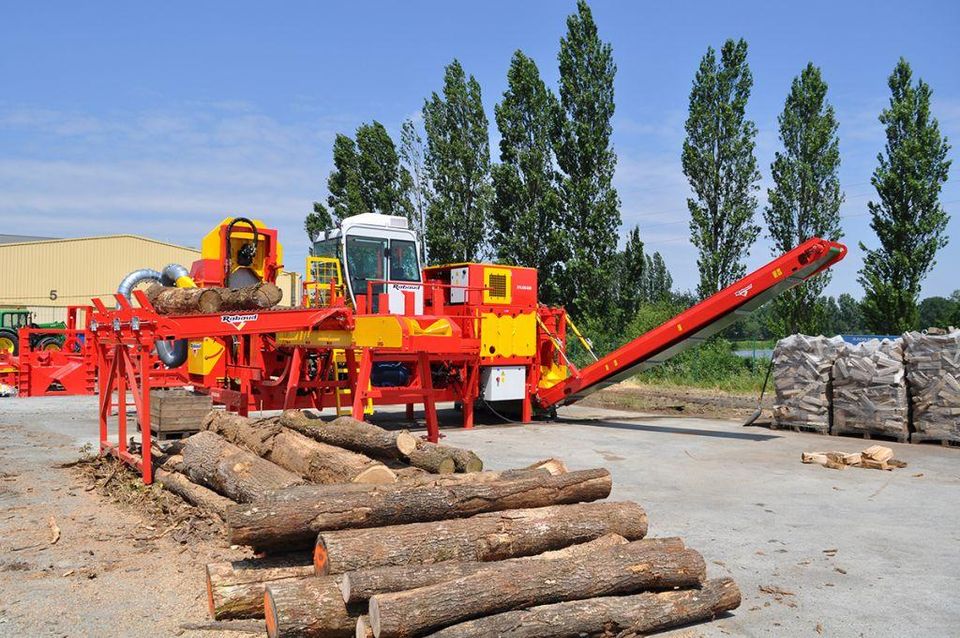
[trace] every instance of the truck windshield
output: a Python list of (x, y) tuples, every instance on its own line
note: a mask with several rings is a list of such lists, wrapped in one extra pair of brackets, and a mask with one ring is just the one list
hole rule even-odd
[[(351, 287), (355, 296), (361, 296), (367, 294), (367, 281), (372, 280), (385, 280), (387, 262), (386, 258), (387, 240), (379, 238), (348, 236), (346, 240), (346, 264)], [(375, 295), (384, 291), (383, 284), (372, 285), (372, 290)]]
[(411, 241), (392, 239), (390, 243), (390, 279), (397, 281), (421, 281), (421, 275), (417, 256), (417, 252), (415, 243)]

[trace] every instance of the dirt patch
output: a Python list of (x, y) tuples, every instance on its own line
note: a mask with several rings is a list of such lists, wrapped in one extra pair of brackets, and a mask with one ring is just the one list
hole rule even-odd
[[(592, 395), (582, 401), (582, 405), (615, 409), (621, 409), (662, 414), (697, 416), (741, 420), (752, 414), (756, 408), (757, 396), (748, 394), (739, 394), (699, 388), (623, 383), (603, 390)], [(764, 399), (765, 419), (773, 405), (772, 396), (768, 394)]]

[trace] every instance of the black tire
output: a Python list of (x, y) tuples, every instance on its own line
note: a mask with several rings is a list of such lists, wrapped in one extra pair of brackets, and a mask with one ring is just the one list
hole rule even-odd
[(13, 355), (17, 355), (19, 351), (19, 337), (17, 331), (7, 328), (0, 328), (0, 351), (6, 351)]
[(56, 350), (58, 351), (62, 349), (62, 345), (59, 338), (54, 335), (48, 335), (40, 338), (34, 347), (34, 350), (46, 351), (47, 350)]

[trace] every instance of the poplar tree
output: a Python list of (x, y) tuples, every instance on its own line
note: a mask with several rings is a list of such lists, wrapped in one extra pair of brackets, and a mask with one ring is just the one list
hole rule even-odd
[(612, 296), (611, 278), (615, 272), (618, 232), (621, 223), (618, 194), (612, 184), (617, 159), (611, 144), (611, 120), (614, 113), (614, 79), (616, 72), (611, 45), (601, 40), (590, 9), (584, 0), (578, 0), (576, 13), (567, 17), (567, 34), (562, 38), (558, 56), (560, 77), (559, 92), (564, 119), (556, 150), (557, 163), (563, 173), (561, 193), (568, 233), (569, 258), (564, 269), (562, 285), (564, 303), (575, 316), (590, 316), (601, 318), (608, 314)]
[(399, 157), (393, 141), (386, 129), (380, 122), (374, 121), (370, 124), (361, 124), (356, 131), (357, 163), (360, 195), (367, 209), (371, 212), (389, 215), (410, 216), (411, 206), (405, 192), (409, 178), (405, 168), (401, 167)]
[[(783, 110), (778, 119), (783, 150), (776, 153), (771, 169), (774, 186), (768, 190), (768, 203), (763, 214), (775, 257), (781, 255), (814, 236), (837, 240), (842, 236), (840, 221), (840, 207), (844, 199), (838, 174), (840, 163), (838, 127), (833, 108), (826, 100), (827, 86), (818, 67), (809, 62), (799, 76), (794, 79)], [(774, 313), (783, 334), (802, 332), (812, 335), (822, 323), (821, 295), (831, 278), (827, 271), (778, 296), (774, 301)]]
[(934, 265), (937, 251), (947, 245), (946, 227), (950, 218), (939, 201), (941, 189), (947, 179), (951, 161), (946, 158), (950, 147), (930, 109), (931, 89), (922, 79), (913, 85), (911, 66), (901, 57), (888, 81), (891, 95), (889, 106), (881, 112), (879, 119), (886, 129), (886, 145), (883, 153), (878, 154), (878, 163), (871, 180), (877, 192), (877, 200), (867, 203), (872, 217), (871, 225), (881, 245), (869, 250), (861, 241), (860, 248), (865, 251), (864, 264), (858, 280), (864, 289), (863, 312), (867, 326), (878, 333), (895, 334), (916, 328), (919, 320), (917, 301), (923, 281)]
[(500, 163), (493, 166), (491, 171), (494, 195), (491, 211), (492, 240), (498, 259), (508, 264), (532, 267), (538, 269), (539, 299), (547, 304), (559, 302), (559, 275), (567, 253), (562, 214), (562, 204), (557, 186), (552, 147), (559, 130), (561, 120), (558, 100), (542, 81), (536, 63), (520, 51), (514, 53), (508, 73), (508, 87), (501, 102), (495, 107), (495, 117), (500, 134)]
[(433, 186), (434, 196), (428, 204), (426, 235), (432, 261), (448, 263), (479, 260), (485, 248), (486, 226), (491, 197), (488, 121), (483, 109), (480, 85), (473, 76), (467, 77), (459, 61), (455, 60), (445, 68), (443, 95), (435, 93), (424, 102), (423, 113), (427, 142), (424, 160), (427, 177)]
[(634, 227), (628, 234), (624, 249), (619, 255), (619, 270), (615, 282), (618, 293), (617, 309), (622, 313), (622, 318), (624, 323), (631, 321), (642, 303), (649, 300), (649, 283), (647, 279), (647, 261), (644, 251), (644, 243), (640, 238), (639, 227)]
[(330, 174), (327, 184), (329, 193), (328, 204), (335, 218), (339, 220), (354, 215), (370, 211), (362, 196), (359, 169), (359, 162), (355, 141), (348, 136), (338, 133), (335, 138), (333, 149), (334, 170)]
[(306, 216), (304, 223), (304, 229), (308, 237), (311, 244), (317, 241), (320, 235), (327, 229), (333, 225), (333, 220), (326, 208), (319, 202), (313, 202), (313, 211)]
[(760, 228), (752, 221), (757, 203), (755, 194), (760, 176), (754, 154), (756, 127), (746, 116), (745, 110), (752, 86), (752, 75), (747, 63), (747, 42), (729, 39), (722, 46), (719, 62), (713, 48), (709, 47), (701, 60), (689, 98), (689, 114), (685, 127), (687, 136), (683, 144), (682, 165), (694, 195), (687, 200), (691, 216), (691, 241), (699, 250), (698, 264), (700, 275), (698, 295), (704, 298), (731, 284), (745, 274), (744, 259), (757, 237)]
[(400, 156), (409, 179), (406, 183), (407, 189), (407, 197), (412, 207), (411, 225), (421, 238), (421, 258), (423, 263), (427, 263), (426, 226), (426, 220), (427, 208), (432, 196), (432, 192), (426, 173), (424, 163), (424, 148), (423, 141), (413, 121), (408, 119), (402, 123), (400, 142)]
[(662, 256), (659, 252), (654, 252), (653, 256), (645, 255), (644, 280), (644, 301), (650, 303), (657, 303), (665, 301), (670, 298), (673, 284), (673, 279), (667, 268)]

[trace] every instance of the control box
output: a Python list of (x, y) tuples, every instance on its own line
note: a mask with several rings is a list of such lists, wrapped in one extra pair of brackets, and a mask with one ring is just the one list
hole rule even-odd
[(481, 386), (482, 398), (487, 401), (523, 400), (526, 395), (526, 366), (490, 366), (481, 368)]

